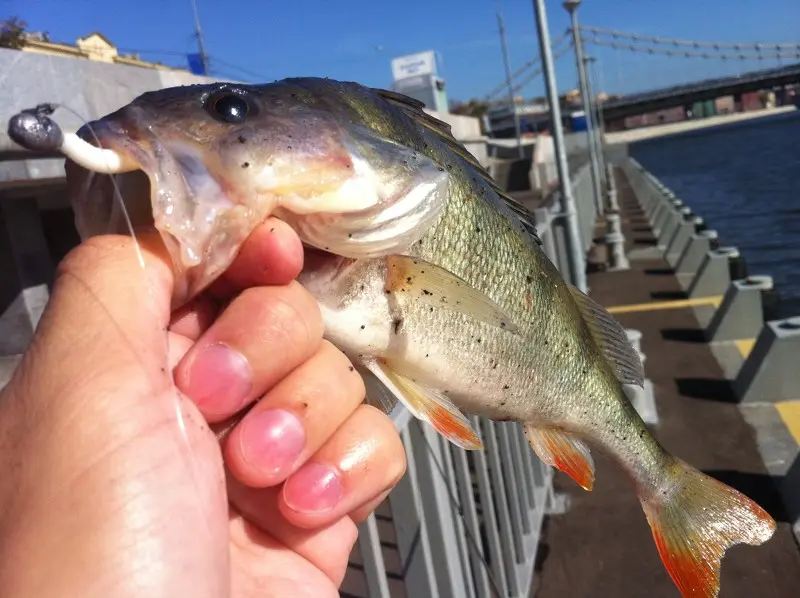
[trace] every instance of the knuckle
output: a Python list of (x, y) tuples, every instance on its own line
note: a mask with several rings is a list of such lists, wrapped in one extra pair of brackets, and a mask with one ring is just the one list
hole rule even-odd
[(316, 347), (321, 340), (321, 335), (315, 334), (315, 328), (307, 315), (293, 302), (287, 301), (285, 297), (279, 295), (274, 297), (270, 306), (269, 317), (273, 325), (272, 329), (273, 333), (282, 338), (291, 344), (282, 348), (287, 351), (294, 349), (306, 354)]
[(377, 462), (388, 487), (392, 487), (405, 475), (407, 464), (404, 446), (399, 434), (390, 418), (378, 409), (369, 405), (362, 405), (367, 415), (368, 424), (366, 428), (377, 443), (378, 447), (374, 454), (373, 459)]
[(392, 488), (404, 477), (407, 469), (407, 463), (405, 451), (399, 436), (395, 433), (394, 441), (390, 450), (387, 456), (387, 471), (388, 487)]
[(56, 277), (60, 278), (67, 274), (75, 274), (85, 271), (88, 265), (107, 256), (116, 250), (119, 244), (119, 240), (113, 237), (105, 236), (96, 236), (88, 238), (72, 249), (67, 254), (58, 265), (56, 271)]
[(305, 314), (308, 322), (313, 328), (314, 332), (321, 336), (323, 332), (323, 321), (319, 305), (315, 298), (303, 287), (295, 281), (291, 282), (286, 288), (291, 291), (291, 299), (295, 302), (299, 310)]
[(285, 288), (263, 287), (254, 287), (243, 291), (238, 300), (244, 325), (259, 337), (272, 343), (278, 343), (280, 348), (288, 354), (298, 350), (306, 354), (309, 346), (316, 346), (321, 338), (321, 334), (315, 334), (317, 328), (312, 321), (314, 315), (310, 314), (294, 301)]
[(55, 269), (55, 280), (57, 285), (65, 279), (78, 279), (88, 283), (108, 282), (110, 276), (115, 276), (121, 271), (129, 271), (141, 270), (142, 266), (139, 257), (143, 255), (146, 262), (145, 266), (149, 277), (154, 277), (166, 287), (171, 287), (172, 274), (171, 265), (159, 238), (152, 235), (141, 235), (136, 239), (129, 236), (108, 234), (89, 237), (68, 252)]
[(342, 382), (340, 382), (345, 388), (347, 395), (362, 401), (366, 394), (364, 382), (360, 374), (356, 371), (351, 361), (347, 356), (328, 340), (323, 338), (320, 349), (320, 354), (326, 361), (330, 369), (335, 375), (330, 379)]

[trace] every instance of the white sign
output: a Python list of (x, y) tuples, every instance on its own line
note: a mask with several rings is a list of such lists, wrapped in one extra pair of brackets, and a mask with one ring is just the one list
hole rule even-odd
[(435, 74), (436, 70), (435, 53), (433, 50), (404, 56), (393, 59), (391, 64), (394, 80), (397, 81), (410, 77)]
[(430, 76), (415, 76), (413, 77), (409, 77), (399, 80), (395, 80), (394, 90), (402, 92), (410, 90), (414, 90), (429, 87), (430, 85)]

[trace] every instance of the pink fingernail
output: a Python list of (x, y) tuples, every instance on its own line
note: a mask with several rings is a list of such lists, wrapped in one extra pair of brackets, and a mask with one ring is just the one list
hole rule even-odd
[(287, 480), (284, 486), (283, 494), (287, 505), (294, 511), (309, 513), (320, 513), (331, 510), (338, 504), (343, 492), (340, 474), (334, 469), (328, 466), (312, 462), (305, 465)]
[(201, 408), (206, 415), (229, 415), (236, 412), (250, 395), (252, 388), (252, 371), (246, 358), (240, 353), (223, 344), (219, 343), (202, 348), (190, 363), (182, 390)]
[(299, 418), (290, 411), (273, 409), (248, 415), (241, 424), (240, 443), (243, 458), (258, 472), (272, 477), (287, 472), (293, 465), (305, 447), (306, 437), (304, 427)]

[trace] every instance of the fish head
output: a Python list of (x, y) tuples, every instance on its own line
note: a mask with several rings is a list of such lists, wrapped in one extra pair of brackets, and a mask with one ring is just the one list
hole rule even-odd
[(181, 303), (193, 297), (226, 270), (250, 232), (271, 213), (289, 222), (306, 245), (353, 257), (380, 255), (408, 247), (425, 233), (423, 229), (441, 213), (446, 172), (424, 155), (405, 145), (389, 140), (376, 131), (375, 120), (364, 117), (336, 94), (315, 93), (296, 85), (281, 82), (265, 85), (211, 84), (169, 88), (143, 94), (119, 110), (84, 126), (77, 135), (91, 144), (112, 150), (138, 168), (115, 176), (94, 173), (68, 160), (67, 174), (78, 231), (84, 238), (97, 234), (127, 233), (128, 217), (134, 227), (152, 225), (160, 232), (172, 259)]

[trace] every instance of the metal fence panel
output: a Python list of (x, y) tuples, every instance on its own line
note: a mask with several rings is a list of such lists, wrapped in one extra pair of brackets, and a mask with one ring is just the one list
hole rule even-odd
[(429, 532), (433, 568), (440, 594), (446, 598), (465, 596), (467, 591), (464, 581), (464, 567), (469, 564), (462, 561), (458, 545), (457, 530), (454, 524), (450, 491), (447, 481), (440, 472), (443, 459), (441, 447), (437, 433), (430, 427), (415, 420), (410, 427), (412, 445), (422, 494), (423, 517)]

